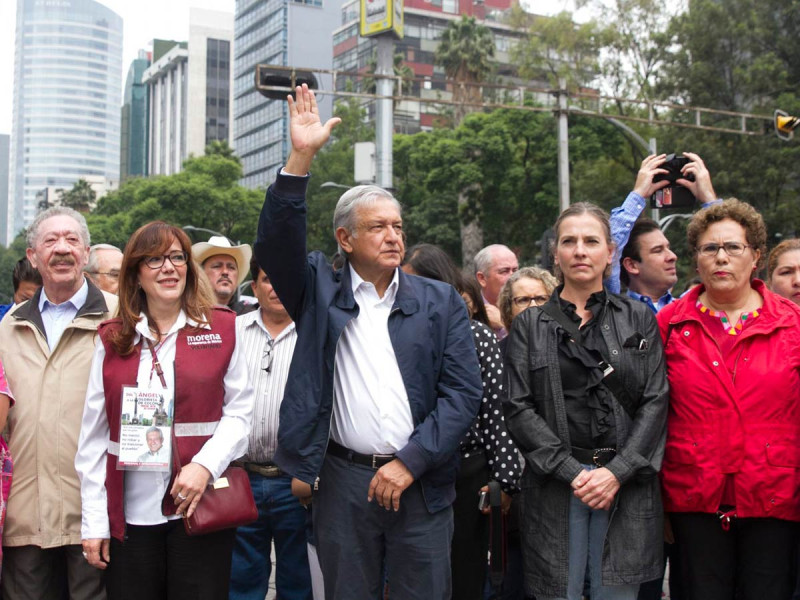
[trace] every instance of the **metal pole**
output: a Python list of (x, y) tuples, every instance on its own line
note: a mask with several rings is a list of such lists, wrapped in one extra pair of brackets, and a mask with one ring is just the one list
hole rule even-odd
[(559, 188), (559, 198), (560, 212), (569, 207), (570, 201), (569, 164), (567, 103), (568, 99), (566, 91), (566, 79), (559, 79), (558, 102), (558, 166)]
[(392, 138), (393, 122), (393, 108), (392, 104), (393, 88), (393, 69), (394, 41), (391, 33), (377, 36), (376, 91), (376, 95), (384, 97), (376, 100), (376, 153), (377, 157), (376, 174), (377, 185), (387, 189), (393, 188)]

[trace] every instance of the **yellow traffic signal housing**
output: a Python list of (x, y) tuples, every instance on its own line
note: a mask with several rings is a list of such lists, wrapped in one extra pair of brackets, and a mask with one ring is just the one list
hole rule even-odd
[(774, 110), (774, 123), (776, 135), (781, 139), (788, 141), (793, 137), (793, 132), (800, 124), (800, 117), (792, 116), (781, 110)]

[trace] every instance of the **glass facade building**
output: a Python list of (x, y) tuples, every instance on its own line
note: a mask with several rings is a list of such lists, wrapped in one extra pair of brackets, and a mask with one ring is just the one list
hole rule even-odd
[[(240, 183), (249, 188), (266, 188), (274, 179), (276, 170), (288, 156), (289, 136), (285, 101), (268, 100), (255, 89), (255, 70), (257, 64), (267, 64), (331, 70), (333, 57), (331, 41), (333, 32), (341, 23), (340, 12), (343, 0), (236, 0), (234, 46), (234, 111), (233, 144), (236, 154), (241, 158), (244, 176)], [(331, 116), (332, 105), (330, 95), (320, 94), (318, 98), (323, 120)], [(331, 85), (331, 77), (317, 75), (322, 90)]]
[(148, 130), (149, 102), (147, 86), (142, 81), (143, 74), (150, 64), (150, 56), (147, 51), (141, 50), (138, 58), (133, 61), (129, 68), (125, 86), (121, 114), (120, 181), (123, 181), (129, 177), (138, 176), (147, 176), (148, 172), (147, 154), (149, 134)]
[(99, 176), (118, 182), (120, 167), (120, 113), (123, 23), (121, 17), (101, 4), (92, 0), (17, 0), (14, 89), (9, 181), (9, 199), (6, 243), (10, 242), (18, 231), (32, 222), (36, 212), (36, 192), (47, 187), (69, 188), (82, 176)]

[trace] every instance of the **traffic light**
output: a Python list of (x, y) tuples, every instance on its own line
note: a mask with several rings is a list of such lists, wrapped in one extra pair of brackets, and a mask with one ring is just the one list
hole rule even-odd
[[(318, 83), (316, 77), (311, 71), (293, 69), (295, 68), (260, 64), (256, 66), (255, 77), (256, 89), (267, 98), (278, 100), (284, 100), (288, 94), (295, 95), (294, 89), (298, 85), (307, 84), (309, 88), (314, 90), (318, 88)], [(275, 87), (286, 88), (285, 90), (266, 89)]]
[(776, 135), (781, 139), (787, 141), (793, 137), (793, 132), (800, 124), (800, 117), (792, 116), (788, 115), (786, 112), (776, 109), (774, 112), (774, 124)]

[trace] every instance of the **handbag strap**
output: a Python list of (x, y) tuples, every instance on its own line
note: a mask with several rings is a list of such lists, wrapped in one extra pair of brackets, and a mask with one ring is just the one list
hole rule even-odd
[[(620, 375), (613, 367), (601, 351), (596, 350), (602, 359), (599, 365), (604, 373), (603, 383), (624, 409), (631, 419), (634, 419), (639, 404), (629, 394)], [(577, 324), (566, 316), (555, 301), (549, 301), (540, 307), (542, 311), (555, 320), (570, 336), (575, 343), (585, 348), (583, 341), (583, 336)]]

